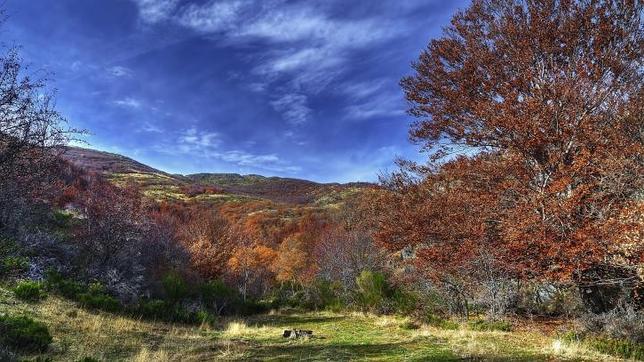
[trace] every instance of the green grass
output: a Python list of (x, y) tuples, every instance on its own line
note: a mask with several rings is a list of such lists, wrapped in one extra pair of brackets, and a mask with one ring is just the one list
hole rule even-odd
[[(610, 360), (607, 356), (580, 345), (568, 345), (534, 330), (498, 331), (474, 331), (463, 325), (451, 330), (427, 325), (409, 328), (410, 319), (398, 316), (376, 316), (367, 314), (326, 312), (295, 314), (273, 313), (244, 318), (228, 318), (219, 320), (213, 325), (191, 325), (166, 323), (139, 319), (83, 308), (79, 304), (53, 295), (37, 304), (18, 300), (9, 289), (0, 286), (0, 314), (23, 315), (46, 324), (54, 340), (46, 353), (21, 355), (30, 359), (41, 358), (56, 361), (76, 361), (88, 357), (103, 361), (144, 361), (259, 360), (282, 361), (301, 360), (316, 361), (320, 360), (407, 361), (451, 361), (471, 358), (475, 360)], [(281, 337), (283, 330), (292, 328), (314, 330), (314, 338), (289, 341)]]

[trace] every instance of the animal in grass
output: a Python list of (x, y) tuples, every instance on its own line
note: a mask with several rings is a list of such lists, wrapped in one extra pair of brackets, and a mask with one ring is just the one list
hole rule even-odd
[(313, 331), (309, 330), (303, 330), (294, 329), (290, 330), (284, 330), (283, 335), (284, 338), (294, 339), (299, 338), (307, 338), (312, 337), (313, 333)]

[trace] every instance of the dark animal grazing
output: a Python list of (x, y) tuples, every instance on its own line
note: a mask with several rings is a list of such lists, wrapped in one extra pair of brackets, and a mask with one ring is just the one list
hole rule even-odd
[(309, 330), (300, 330), (295, 329), (291, 330), (284, 330), (283, 335), (284, 338), (294, 339), (297, 338), (308, 338), (312, 336), (313, 335), (313, 331)]

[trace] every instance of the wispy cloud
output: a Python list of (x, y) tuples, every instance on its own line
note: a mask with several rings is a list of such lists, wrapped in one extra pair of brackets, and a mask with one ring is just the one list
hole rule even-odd
[(133, 0), (138, 7), (141, 20), (146, 23), (151, 24), (159, 22), (168, 19), (174, 12), (178, 4), (178, 0)]
[(127, 98), (120, 99), (113, 102), (115, 104), (122, 107), (128, 108), (137, 109), (141, 108), (142, 104), (143, 103), (139, 100), (135, 98), (131, 97), (125, 97)]
[(114, 77), (130, 77), (133, 75), (133, 71), (130, 69), (126, 67), (120, 66), (114, 66), (107, 69), (107, 70), (110, 75)]
[(354, 104), (345, 108), (345, 118), (351, 120), (363, 120), (376, 117), (381, 117), (400, 116), (405, 114), (403, 102), (398, 95), (386, 93), (383, 95), (379, 95), (359, 103)]
[(261, 63), (255, 66), (252, 73), (257, 78), (248, 89), (255, 92), (266, 90), (273, 83), (279, 81), (281, 89), (273, 89), (276, 98), (270, 104), (282, 114), (285, 121), (294, 125), (306, 123), (312, 119), (312, 112), (308, 105), (307, 96), (321, 92), (338, 76), (343, 73), (345, 64), (354, 52), (398, 35), (395, 26), (387, 26), (387, 19), (375, 17), (361, 19), (345, 19), (328, 15), (313, 3), (276, 1), (230, 0), (211, 0), (199, 4), (195, 3), (179, 6), (176, 0), (135, 0), (139, 6), (141, 16), (147, 24), (164, 20), (171, 21), (201, 34), (219, 34), (219, 38), (233, 44), (245, 44), (255, 41), (263, 41), (273, 45), (259, 52)]
[(194, 127), (181, 132), (183, 133), (177, 138), (177, 147), (178, 151), (188, 154), (195, 153), (200, 153), (213, 151), (215, 149), (220, 145), (220, 135), (215, 132), (207, 132), (199, 131)]
[(195, 127), (183, 130), (172, 143), (166, 143), (156, 147), (155, 150), (160, 153), (171, 155), (183, 154), (201, 158), (208, 160), (219, 160), (236, 166), (283, 173), (293, 173), (301, 171), (301, 167), (293, 166), (288, 162), (282, 159), (276, 153), (255, 153), (239, 149), (228, 150), (222, 149), (223, 143), (219, 133), (199, 130)]
[(404, 114), (405, 106), (400, 92), (396, 89), (386, 87), (392, 83), (382, 79), (367, 81), (342, 84), (336, 91), (340, 96), (347, 97), (352, 100), (352, 104), (345, 108), (345, 119), (354, 120), (363, 120), (376, 117), (391, 116), (399, 116)]
[(182, 25), (192, 29), (200, 33), (210, 33), (233, 29), (237, 25), (239, 12), (247, 1), (211, 1), (203, 5), (191, 4), (184, 8), (176, 20)]
[(306, 123), (312, 117), (312, 111), (307, 104), (308, 100), (307, 97), (301, 94), (287, 93), (276, 99), (271, 102), (272, 107), (277, 111), (281, 113), (284, 119), (292, 125), (296, 125)]
[(164, 133), (163, 129), (156, 125), (151, 123), (152, 122), (144, 122), (142, 126), (141, 126), (139, 130), (140, 132), (155, 133)]
[(253, 154), (245, 151), (234, 150), (215, 154), (213, 156), (222, 160), (228, 162), (244, 167), (251, 167), (270, 171), (286, 173), (298, 172), (302, 169), (297, 166), (293, 166), (279, 158), (276, 154)]

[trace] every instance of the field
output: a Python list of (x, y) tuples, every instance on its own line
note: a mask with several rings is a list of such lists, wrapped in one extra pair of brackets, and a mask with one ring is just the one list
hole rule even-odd
[[(126, 360), (141, 361), (281, 360), (331, 360), (406, 361), (435, 360), (440, 361), (469, 360), (611, 360), (606, 356), (598, 354), (577, 345), (566, 345), (534, 328), (519, 327), (513, 332), (483, 332), (470, 330), (465, 327), (449, 330), (422, 325), (415, 329), (409, 327), (408, 319), (396, 316), (376, 316), (367, 314), (322, 312), (308, 313), (271, 313), (252, 317), (222, 319), (214, 326), (205, 325), (199, 326), (169, 324), (128, 318), (107, 313), (89, 311), (79, 308), (72, 302), (52, 296), (34, 305), (16, 300), (10, 291), (0, 288), (0, 313), (25, 314), (44, 322), (48, 325), (54, 341), (45, 355), (24, 356), (33, 359), (44, 357), (56, 361), (77, 361), (87, 356), (102, 361)], [(290, 340), (281, 337), (283, 330), (291, 328), (314, 330), (314, 337), (308, 339)]]

